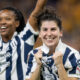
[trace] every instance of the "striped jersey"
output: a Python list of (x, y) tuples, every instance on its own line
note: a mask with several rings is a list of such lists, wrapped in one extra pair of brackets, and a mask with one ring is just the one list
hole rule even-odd
[[(43, 65), (42, 64), (41, 72), (41, 76), (42, 76), (41, 80), (59, 80), (58, 72), (57, 67), (56, 67), (53, 59), (52, 58), (53, 54), (49, 55), (48, 54), (49, 50), (47, 46), (44, 44), (42, 44), (44, 45), (37, 48), (33, 49), (35, 50), (30, 51), (29, 56), (29, 58), (27, 66), (26, 79), (30, 79), (30, 78), (32, 74), (32, 72), (34, 72), (36, 68), (37, 64), (36, 60), (34, 56), (35, 53), (36, 55), (36, 53), (40, 48), (43, 52), (42, 56), (43, 54), (43, 56), (41, 61)], [(68, 75), (68, 77), (73, 77), (80, 78), (80, 55), (78, 51), (69, 46), (64, 43), (63, 44), (61, 40), (60, 40), (55, 50), (56, 51), (54, 52), (59, 51), (63, 53), (63, 64), (66, 71)]]
[(29, 23), (30, 22), (28, 22), (24, 30), (19, 34), (16, 33), (18, 32), (15, 32), (11, 40), (6, 43), (2, 41), (1, 35), (0, 38), (0, 80), (24, 80), (26, 72), (26, 70), (27, 56), (29, 52), (33, 47), (33, 43), (34, 45), (35, 39), (33, 39), (37, 36), (37, 32), (34, 31), (31, 27)]

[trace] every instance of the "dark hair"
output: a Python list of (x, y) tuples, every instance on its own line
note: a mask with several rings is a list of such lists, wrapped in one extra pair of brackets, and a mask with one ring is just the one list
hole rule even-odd
[(16, 30), (18, 33), (22, 31), (24, 28), (26, 24), (25, 23), (25, 22), (22, 12), (18, 9), (11, 7), (6, 7), (0, 10), (0, 11), (3, 10), (9, 10), (14, 12), (16, 16), (16, 20), (20, 21), (19, 22), (19, 25), (16, 29)]
[(42, 23), (42, 21), (50, 20), (49, 21), (53, 20), (56, 21), (57, 24), (60, 30), (62, 29), (62, 23), (59, 17), (60, 16), (57, 16), (56, 12), (53, 7), (49, 6), (47, 7), (45, 7), (37, 16), (37, 24), (39, 29), (39, 31)]

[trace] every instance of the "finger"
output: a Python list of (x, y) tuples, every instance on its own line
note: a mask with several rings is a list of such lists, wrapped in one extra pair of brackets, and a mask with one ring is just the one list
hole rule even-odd
[(58, 51), (58, 52), (53, 53), (53, 59), (55, 59), (63, 56), (63, 54), (62, 53)]
[(41, 49), (38, 50), (38, 51), (41, 55), (43, 53)]

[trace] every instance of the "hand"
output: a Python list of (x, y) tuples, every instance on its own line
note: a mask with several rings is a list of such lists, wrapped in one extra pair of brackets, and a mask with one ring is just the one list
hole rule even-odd
[(40, 50), (42, 49), (38, 50), (39, 51), (35, 54), (34, 55), (36, 60), (38, 64), (38, 65), (42, 65), (41, 61), (42, 57), (42, 53), (44, 53)]
[(37, 0), (36, 8), (43, 9), (47, 2), (47, 0)]
[(59, 52), (53, 53), (53, 58), (56, 66), (61, 65), (59, 64), (63, 64), (63, 54), (62, 53), (58, 51)]
[(38, 0), (39, 4), (40, 5), (48, 3), (47, 2), (47, 0)]

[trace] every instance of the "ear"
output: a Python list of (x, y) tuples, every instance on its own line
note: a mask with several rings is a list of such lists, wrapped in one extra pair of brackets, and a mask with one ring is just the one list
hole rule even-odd
[(63, 31), (61, 29), (60, 33), (60, 37), (64, 36), (63, 35)]
[(19, 27), (20, 23), (19, 21), (16, 21), (15, 25), (16, 23), (16, 27)]

